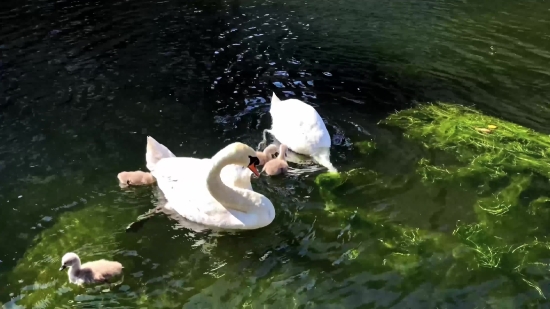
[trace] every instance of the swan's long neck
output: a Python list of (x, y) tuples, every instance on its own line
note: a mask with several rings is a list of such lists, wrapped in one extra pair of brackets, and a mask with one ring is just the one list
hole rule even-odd
[(286, 152), (287, 148), (281, 147), (279, 152), (278, 159), (283, 160), (285, 160), (286, 156)]
[(329, 172), (335, 173), (339, 172), (337, 170), (332, 164), (330, 160), (330, 150), (328, 149), (322, 149), (324, 150), (320, 152), (312, 155), (312, 157), (316, 162), (325, 167), (329, 170)]
[(219, 153), (212, 158), (213, 164), (212, 168), (209, 173), (207, 179), (207, 188), (212, 196), (225, 207), (243, 212), (249, 212), (253, 207), (252, 200), (256, 194), (254, 191), (237, 188), (233, 188), (229, 187), (222, 182), (220, 175), (222, 168), (230, 164), (236, 164), (230, 155)]
[(69, 274), (73, 276), (76, 276), (78, 272), (79, 272), (81, 267), (81, 263), (80, 259), (77, 259), (71, 266), (69, 270)]

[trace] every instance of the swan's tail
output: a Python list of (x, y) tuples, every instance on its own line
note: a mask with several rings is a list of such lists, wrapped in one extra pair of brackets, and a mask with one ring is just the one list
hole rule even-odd
[(277, 97), (277, 96), (274, 91), (272, 94), (271, 104), (276, 103), (276, 104), (282, 101)]
[(312, 156), (313, 159), (319, 164), (327, 168), (329, 172), (338, 173), (337, 169), (333, 166), (330, 160), (330, 153), (328, 149), (326, 152), (323, 152)]
[(160, 160), (164, 158), (175, 157), (175, 156), (168, 148), (163, 145), (159, 143), (153, 138), (151, 136), (147, 136), (146, 159), (146, 165), (148, 169), (152, 172), (154, 171), (156, 165)]

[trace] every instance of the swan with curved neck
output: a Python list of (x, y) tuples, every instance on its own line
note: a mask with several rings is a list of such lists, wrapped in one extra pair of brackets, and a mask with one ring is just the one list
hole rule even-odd
[[(256, 153), (252, 148), (239, 142), (233, 143), (223, 148), (210, 159), (202, 159), (186, 157), (172, 157), (166, 147), (158, 143), (152, 137), (148, 137), (148, 142), (146, 158), (154, 158), (147, 162), (147, 166), (157, 181), (159, 187), (166, 197), (167, 203), (166, 207), (173, 209), (188, 220), (207, 226), (228, 229), (254, 229), (264, 227), (273, 221), (275, 214), (273, 205), (269, 199), (263, 195), (252, 190), (250, 182), (250, 171), (259, 177), (256, 167), (260, 163)], [(243, 166), (249, 170), (245, 173)]]
[[(221, 178), (221, 172), (224, 167), (232, 164), (246, 166), (258, 177), (260, 176), (255, 166), (259, 164), (259, 160), (256, 156), (256, 152), (252, 157), (247, 149), (253, 149), (241, 143), (235, 143), (226, 147), (217, 153), (212, 159), (213, 165), (207, 176), (206, 184), (209, 192), (216, 200), (225, 207), (245, 213), (253, 210), (256, 195), (261, 195), (253, 191), (225, 185)], [(248, 155), (248, 163), (245, 156), (243, 155)]]

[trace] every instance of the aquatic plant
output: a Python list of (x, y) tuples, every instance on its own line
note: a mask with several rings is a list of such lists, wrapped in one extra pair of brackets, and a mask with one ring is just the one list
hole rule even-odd
[(406, 136), (421, 142), (427, 149), (441, 150), (453, 155), (456, 160), (463, 164), (450, 167), (443, 165), (438, 167), (432, 166), (425, 161), (420, 162), (421, 168), (426, 179), (432, 180), (438, 176), (442, 179), (472, 177), (476, 175), (484, 175), (483, 179), (495, 179), (516, 173), (524, 173), (528, 171), (550, 177), (550, 136), (536, 132), (532, 130), (513, 123), (483, 114), (471, 108), (446, 103), (425, 104), (415, 108), (401, 111), (391, 115), (379, 123), (403, 129)]
[[(367, 234), (369, 238), (374, 238), (379, 241), (376, 247), (370, 246), (368, 250), (363, 250), (361, 259), (357, 259), (358, 263), (369, 263), (370, 270), (376, 265), (387, 267), (399, 273), (407, 280), (414, 280), (419, 277), (430, 277), (437, 281), (441, 280), (441, 273), (445, 274), (445, 286), (451, 288), (471, 284), (477, 280), (482, 281), (486, 272), (490, 270), (510, 277), (511, 282), (524, 282), (528, 288), (534, 288), (541, 297), (545, 296), (538, 282), (544, 279), (543, 272), (549, 265), (543, 261), (550, 257), (549, 242), (543, 237), (539, 239), (524, 237), (525, 233), (518, 233), (516, 229), (508, 232), (518, 234), (518, 241), (513, 241), (509, 238), (503, 237), (501, 231), (506, 229), (507, 221), (488, 221), (484, 223), (463, 224), (459, 222), (451, 235), (392, 223), (387, 217), (368, 209), (355, 209), (360, 220), (369, 227)], [(353, 178), (353, 174), (342, 177), (347, 181), (342, 180), (338, 181), (338, 177), (324, 175), (317, 178), (317, 183), (335, 186), (330, 202), (333, 206), (334, 214), (344, 218), (352, 209), (346, 205), (341, 194)], [(541, 199), (532, 205), (532, 209), (541, 208), (540, 204), (548, 201)], [(486, 198), (477, 202), (488, 204), (499, 200)], [(379, 176), (378, 183), (390, 181), (387, 177)], [(502, 195), (508, 195), (504, 189)], [(538, 274), (533, 276), (532, 271)]]
[[(468, 107), (443, 103), (423, 105), (417, 108), (399, 112), (390, 116), (381, 123), (401, 128), (409, 138), (419, 141), (428, 149), (442, 151), (453, 157), (454, 161), (438, 162), (424, 158), (419, 161), (417, 171), (426, 182), (453, 182), (476, 190), (479, 198), (475, 206), (475, 210), (479, 217), (487, 226), (504, 225), (510, 228), (513, 222), (502, 223), (507, 219), (501, 216), (507, 213), (513, 208), (519, 206), (523, 200), (538, 198), (536, 190), (537, 182), (546, 182), (550, 176), (550, 136), (536, 132), (527, 128), (493, 117), (485, 115)], [(513, 213), (513, 217), (528, 215), (524, 209), (516, 209)]]
[(360, 154), (365, 155), (369, 155), (373, 153), (376, 149), (376, 144), (372, 141), (363, 141), (355, 143), (354, 144), (354, 148), (355, 146), (358, 150)]
[[(497, 272), (511, 279), (504, 284), (516, 286), (521, 281), (543, 298), (547, 296), (539, 285), (548, 278), (544, 275), (550, 268), (550, 241), (547, 237), (547, 223), (550, 218), (550, 198), (541, 195), (541, 188), (547, 185), (550, 174), (550, 137), (521, 126), (493, 117), (485, 115), (471, 108), (438, 102), (399, 112), (380, 122), (384, 125), (399, 128), (406, 137), (423, 145), (429, 155), (418, 160), (416, 170), (418, 175), (426, 186), (449, 185), (475, 191), (478, 199), (472, 204), (478, 223), (459, 223), (451, 235), (401, 225), (378, 219), (373, 221), (372, 210), (364, 209), (358, 212), (363, 220), (368, 221), (383, 230), (381, 242), (388, 249), (382, 263), (409, 279), (423, 271), (427, 275), (426, 265), (435, 270), (447, 272), (446, 285), (465, 284), (489, 271)], [(362, 185), (377, 186), (370, 191), (383, 190), (397, 177), (356, 169), (349, 172), (336, 175), (321, 174), (316, 179), (321, 195), (336, 213), (350, 208), (342, 197)]]
[[(12, 285), (10, 289), (19, 288), (18, 300), (15, 304), (28, 308), (45, 308), (54, 304), (59, 305), (65, 301), (73, 302), (73, 299), (66, 299), (66, 293), (71, 291), (83, 293), (87, 290), (68, 283), (66, 271), (59, 271), (61, 257), (67, 252), (71, 251), (78, 252), (84, 262), (103, 258), (107, 259), (120, 258), (120, 251), (117, 235), (124, 232), (126, 220), (138, 214), (136, 209), (116, 209), (109, 205), (87, 205), (87, 207), (77, 211), (71, 211), (61, 214), (56, 220), (55, 224), (35, 237), (34, 242), (19, 261), (10, 275), (12, 282), (19, 282), (19, 285)], [(108, 293), (92, 298), (103, 299), (109, 299)], [(33, 278), (33, 282), (27, 282), (28, 278)], [(88, 288), (91, 292), (95, 288)], [(126, 263), (126, 267), (130, 266)]]
[(366, 187), (370, 190), (384, 196), (392, 196), (400, 188), (404, 186), (406, 182), (396, 177), (386, 177), (365, 169), (355, 169), (350, 171), (337, 174), (331, 173), (324, 173), (317, 176), (315, 182), (319, 186), (320, 192), (325, 201), (333, 206), (331, 210), (338, 216), (343, 218), (347, 216), (350, 211), (356, 212), (361, 222), (369, 227), (370, 237), (375, 237), (379, 240), (376, 254), (372, 258), (381, 264), (386, 265), (403, 274), (413, 270), (423, 262), (422, 257), (429, 255), (436, 255), (451, 250), (450, 243), (440, 240), (446, 236), (441, 233), (427, 231), (416, 228), (402, 226), (392, 222), (383, 214), (366, 208), (359, 204), (366, 200), (358, 201), (357, 207), (350, 207), (349, 199), (343, 200), (343, 196)]

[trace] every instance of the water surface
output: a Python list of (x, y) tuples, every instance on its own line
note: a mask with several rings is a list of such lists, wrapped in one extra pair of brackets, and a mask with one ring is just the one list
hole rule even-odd
[[(420, 144), (406, 140), (400, 132), (376, 124), (394, 111), (433, 101), (472, 105), (484, 112), (547, 134), (549, 117), (550, 4), (539, 1), (476, 2), (472, 1), (236, 1), (95, 1), (7, 0), (0, 4), (0, 196), (0, 287), (0, 301), (7, 308), (95, 307), (99, 302), (105, 307), (132, 308), (204, 307), (343, 308), (428, 308), (520, 307), (527, 304), (549, 305), (536, 290), (496, 268), (474, 273), (463, 265), (442, 263), (443, 257), (430, 246), (419, 254), (423, 267), (410, 269), (386, 264), (388, 249), (379, 245), (394, 238), (397, 228), (416, 229), (451, 236), (458, 222), (476, 222), (472, 206), (478, 196), (460, 186), (427, 186), (413, 170), (420, 157), (432, 156)], [(343, 195), (337, 210), (328, 206), (313, 181), (316, 174), (252, 180), (255, 189), (269, 197), (276, 207), (276, 220), (265, 229), (234, 233), (196, 232), (169, 217), (157, 215), (136, 233), (124, 233), (127, 224), (159, 203), (155, 188), (119, 189), (115, 176), (122, 170), (144, 169), (145, 136), (150, 134), (179, 156), (209, 157), (232, 140), (257, 145), (262, 130), (270, 125), (269, 102), (274, 91), (282, 98), (299, 98), (316, 106), (333, 137), (332, 161), (341, 172), (364, 166), (382, 177)], [(68, 285), (65, 274), (56, 271), (64, 251), (77, 251), (84, 259), (109, 258), (121, 261), (128, 269), (122, 285), (108, 292)], [(379, 146), (374, 154), (361, 154), (353, 144), (372, 140)], [(543, 293), (550, 296), (550, 281), (535, 280)]]

